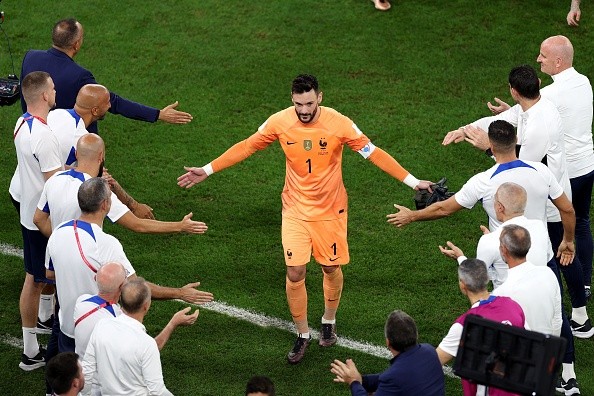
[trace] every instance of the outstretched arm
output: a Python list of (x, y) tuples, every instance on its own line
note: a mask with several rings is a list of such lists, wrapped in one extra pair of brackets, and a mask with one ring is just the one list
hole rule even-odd
[(160, 351), (163, 348), (176, 328), (179, 326), (189, 326), (195, 323), (199, 314), (199, 310), (197, 309), (191, 314), (189, 314), (191, 307), (187, 307), (174, 314), (168, 323), (158, 335), (154, 338)]
[(398, 227), (402, 227), (412, 222), (439, 219), (448, 216), (464, 208), (456, 201), (454, 195), (446, 200), (437, 202), (421, 210), (415, 211), (411, 210), (406, 207), (396, 204), (393, 205), (400, 211), (396, 213), (387, 215), (387, 222)]
[(429, 181), (420, 180), (415, 177), (403, 167), (389, 154), (380, 148), (373, 146), (373, 150), (367, 158), (375, 165), (393, 177), (399, 180), (408, 186), (414, 189), (427, 189), (431, 192), (431, 186), (433, 183)]
[(237, 143), (216, 159), (210, 163), (200, 168), (196, 167), (183, 167), (187, 172), (176, 179), (178, 186), (186, 188), (190, 188), (204, 180), (213, 173), (220, 171), (246, 159), (257, 151), (266, 147), (276, 139), (276, 135), (264, 135), (258, 131), (247, 139)]
[(126, 228), (139, 233), (178, 233), (182, 232), (194, 234), (202, 234), (206, 232), (208, 228), (205, 223), (191, 220), (193, 213), (188, 213), (180, 222), (168, 222), (139, 218), (131, 212), (129, 210), (115, 222)]

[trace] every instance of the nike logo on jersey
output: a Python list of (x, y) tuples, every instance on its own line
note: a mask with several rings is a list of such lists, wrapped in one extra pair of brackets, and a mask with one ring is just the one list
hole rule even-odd
[(330, 262), (333, 262), (339, 259), (339, 257), (337, 257), (333, 259), (329, 259)]
[(287, 142), (287, 145), (292, 145), (298, 143), (296, 142)]

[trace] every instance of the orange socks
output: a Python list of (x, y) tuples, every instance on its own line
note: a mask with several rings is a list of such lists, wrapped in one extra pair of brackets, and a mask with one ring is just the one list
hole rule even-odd
[(297, 282), (291, 282), (287, 276), (286, 281), (286, 289), (287, 299), (290, 311), (293, 318), (295, 322), (307, 322), (307, 295), (305, 283), (305, 279)]
[(340, 265), (335, 271), (329, 274), (323, 272), (323, 288), (324, 292), (325, 308), (327, 309), (336, 311), (339, 305), (340, 301), (341, 294), (343, 286), (343, 275)]

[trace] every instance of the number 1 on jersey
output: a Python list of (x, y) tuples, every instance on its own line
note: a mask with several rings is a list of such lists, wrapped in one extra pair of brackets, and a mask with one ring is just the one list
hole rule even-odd
[(307, 159), (306, 162), (308, 165), (308, 173), (312, 173), (311, 160), (312, 159)]

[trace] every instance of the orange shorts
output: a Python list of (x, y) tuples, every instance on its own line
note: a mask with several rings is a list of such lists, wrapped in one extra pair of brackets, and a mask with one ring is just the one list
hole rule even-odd
[(347, 216), (335, 220), (315, 221), (306, 221), (290, 217), (283, 216), (282, 221), (282, 242), (284, 251), (286, 266), (299, 266), (304, 265), (310, 262), (312, 251), (316, 261), (322, 265), (343, 265), (349, 263), (349, 255), (347, 239)]

